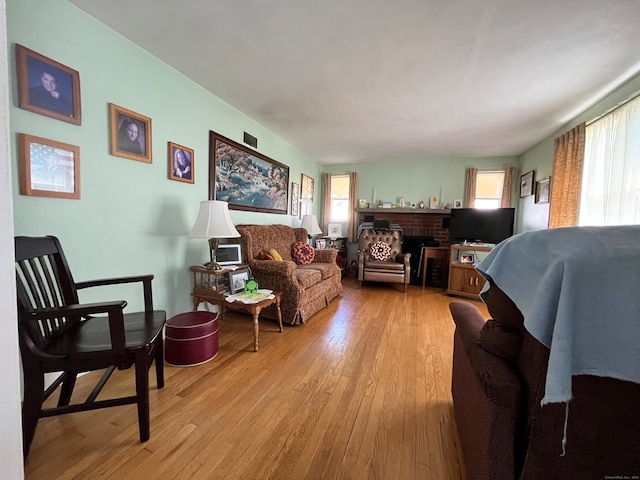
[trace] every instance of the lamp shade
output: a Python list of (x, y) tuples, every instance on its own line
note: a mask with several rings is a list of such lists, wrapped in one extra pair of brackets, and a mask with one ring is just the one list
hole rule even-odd
[(307, 230), (308, 235), (312, 235), (321, 234), (322, 232), (318, 224), (317, 220), (316, 215), (304, 215), (302, 220), (301, 227)]
[(219, 201), (202, 201), (200, 204), (200, 209), (194, 225), (187, 237), (198, 238), (228, 238), (241, 237), (233, 224), (230, 218), (227, 202)]

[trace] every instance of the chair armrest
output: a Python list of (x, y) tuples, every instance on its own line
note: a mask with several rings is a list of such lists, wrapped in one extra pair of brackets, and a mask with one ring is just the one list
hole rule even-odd
[(19, 321), (24, 322), (33, 321), (64, 317), (85, 317), (97, 314), (107, 314), (111, 344), (111, 349), (115, 357), (118, 364), (126, 364), (124, 322), (123, 311), (127, 303), (125, 300), (82, 304), (74, 304), (37, 310), (32, 312), (26, 312)]
[(337, 256), (337, 250), (332, 248), (326, 249), (315, 249), (315, 255), (314, 259), (312, 263), (335, 263)]
[(411, 253), (401, 253), (396, 255), (396, 262), (405, 264), (405, 267), (409, 267), (410, 263)]
[(102, 279), (98, 279), (75, 283), (76, 288), (79, 289), (101, 286), (113, 285), (130, 283), (141, 282), (143, 283), (143, 289), (145, 312), (149, 312), (153, 311), (153, 300), (152, 295), (151, 282), (154, 277), (154, 274), (146, 274), (137, 276), (117, 277)]

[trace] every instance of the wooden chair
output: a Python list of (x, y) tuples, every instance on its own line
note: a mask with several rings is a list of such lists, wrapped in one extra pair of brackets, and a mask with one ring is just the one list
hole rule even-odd
[[(149, 391), (148, 370), (155, 359), (157, 386), (162, 389), (164, 382), (163, 328), (166, 318), (165, 311), (153, 311), (151, 282), (153, 275), (105, 279), (75, 283), (58, 239), (52, 236), (42, 237), (15, 237), (16, 281), (20, 347), (24, 374), (24, 397), (22, 411), (24, 456), (26, 461), (39, 418), (95, 409), (137, 403), (140, 441), (145, 442), (150, 438), (149, 419)], [(143, 288), (144, 312), (124, 313), (126, 300), (79, 304), (78, 290), (90, 287), (140, 282)], [(98, 395), (115, 369), (126, 369), (135, 365), (136, 395), (111, 399), (97, 400)], [(107, 370), (86, 400), (82, 402), (70, 404), (78, 373), (103, 369)], [(61, 386), (57, 407), (43, 409), (43, 402)], [(61, 372), (52, 385), (45, 389), (45, 373)]]

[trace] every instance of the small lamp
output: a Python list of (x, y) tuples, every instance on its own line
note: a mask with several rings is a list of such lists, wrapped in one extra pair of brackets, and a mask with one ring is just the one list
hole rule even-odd
[(317, 220), (316, 215), (310, 215), (304, 215), (302, 220), (301, 227), (306, 229), (308, 234), (309, 241), (312, 237), (312, 235), (321, 234), (322, 232), (318, 224)]
[(221, 270), (222, 268), (216, 261), (216, 250), (219, 246), (219, 238), (235, 238), (240, 237), (240, 233), (236, 229), (231, 220), (228, 209), (228, 203), (221, 201), (202, 201), (200, 204), (200, 209), (194, 225), (187, 237), (194, 238), (209, 238), (209, 245), (211, 262), (204, 266), (210, 270)]

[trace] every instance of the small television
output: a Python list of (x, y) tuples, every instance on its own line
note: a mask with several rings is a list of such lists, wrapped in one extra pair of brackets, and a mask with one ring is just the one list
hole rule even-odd
[(473, 208), (458, 208), (451, 210), (451, 215), (449, 223), (450, 238), (452, 243), (475, 242), (493, 244), (497, 244), (509, 237), (513, 235), (513, 229), (515, 212), (514, 208), (481, 209)]

